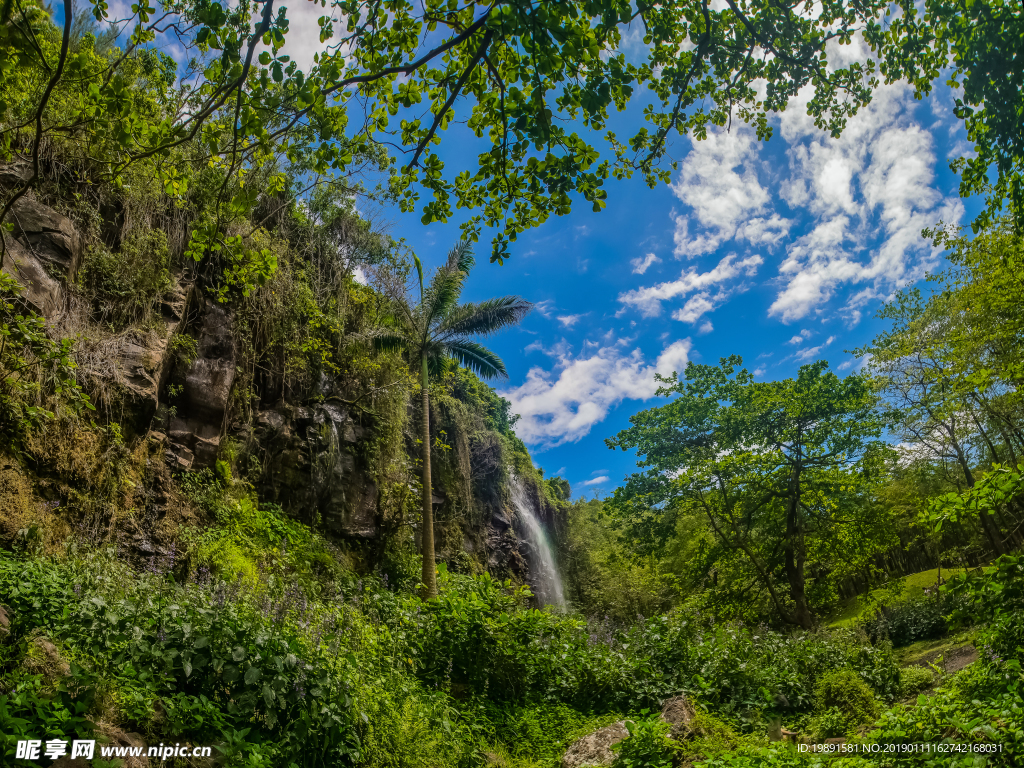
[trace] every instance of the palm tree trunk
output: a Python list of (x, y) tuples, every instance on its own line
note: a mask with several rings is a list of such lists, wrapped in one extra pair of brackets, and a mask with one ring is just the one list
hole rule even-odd
[(437, 596), (432, 508), (431, 461), (429, 415), (429, 393), (427, 360), (425, 354), (422, 358), (422, 510), (421, 536), (423, 563), (422, 561), (422, 599), (429, 599)]

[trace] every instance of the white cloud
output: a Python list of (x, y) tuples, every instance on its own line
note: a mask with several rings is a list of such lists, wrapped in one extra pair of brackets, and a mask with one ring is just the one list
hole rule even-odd
[(872, 355), (866, 353), (863, 357), (845, 361), (836, 367), (837, 369), (842, 371), (852, 369), (855, 371), (859, 371), (865, 367), (870, 362)]
[(606, 482), (610, 479), (609, 476), (602, 476), (594, 478), (577, 484), (585, 487), (590, 486), (601, 484)]
[(571, 353), (571, 347), (564, 338), (556, 342), (549, 347), (545, 346), (540, 339), (531, 343), (524, 348), (524, 353), (529, 353), (534, 351), (538, 351), (550, 357), (557, 359), (562, 359)]
[(659, 384), (655, 379), (655, 373), (666, 375), (685, 369), (692, 343), (688, 338), (676, 341), (664, 349), (653, 365), (647, 364), (639, 348), (625, 354), (620, 345), (604, 346), (588, 357), (571, 358), (567, 353), (559, 358), (554, 370), (547, 371), (539, 367), (530, 368), (523, 385), (499, 393), (512, 402), (512, 411), (521, 416), (515, 431), (528, 444), (549, 447), (579, 440), (590, 432), (592, 427), (603, 420), (611, 409), (626, 399), (644, 400), (654, 396)]
[(765, 373), (766, 369), (765, 365), (759, 367), (754, 369), (753, 374), (756, 376), (761, 376)]
[(557, 316), (557, 320), (561, 323), (564, 328), (571, 329), (584, 315), (582, 314), (573, 314), (571, 315)]
[(704, 335), (710, 333), (714, 330), (713, 325), (710, 321), (705, 321), (698, 330), (699, 335)]
[[(759, 181), (756, 168), (758, 161), (758, 145), (750, 128), (742, 126), (732, 131), (710, 131), (703, 142), (689, 137), (692, 147), (682, 162), (679, 175), (671, 186), (676, 197), (692, 211), (691, 215), (675, 215), (675, 257), (690, 257), (712, 252), (729, 240), (745, 240), (753, 244), (776, 244), (787, 234), (791, 223), (776, 213), (769, 212), (770, 193)], [(689, 230), (695, 223), (697, 231), (692, 237)]]
[[(735, 254), (731, 254), (723, 258), (710, 272), (700, 273), (694, 268), (683, 270), (678, 280), (662, 283), (649, 287), (627, 291), (618, 295), (618, 301), (624, 305), (623, 309), (630, 307), (636, 307), (644, 317), (660, 316), (662, 302), (729, 281), (741, 276), (753, 277), (764, 260), (756, 254), (737, 262)], [(705, 293), (705, 301), (710, 301)], [(686, 312), (686, 307), (681, 311)]]
[[(798, 104), (781, 115), (781, 135), (788, 144), (789, 176), (779, 184), (780, 194), (792, 207), (801, 207), (810, 215), (803, 233), (790, 244), (780, 270), (784, 285), (768, 313), (787, 322), (799, 319), (826, 302), (844, 285), (865, 285), (839, 312), (851, 325), (861, 320), (861, 306), (898, 286), (917, 279), (936, 264), (938, 255), (919, 233), (940, 220), (958, 222), (964, 209), (956, 197), (943, 197), (934, 184), (935, 151), (932, 136), (914, 120), (912, 90), (902, 84), (879, 88), (871, 105), (850, 120), (840, 140), (832, 139), (814, 127)], [(809, 99), (810, 90), (801, 93), (797, 101)]]
[[(768, 160), (749, 127), (711, 130), (706, 141), (693, 141), (671, 186), (682, 207), (672, 213), (676, 257), (690, 257), (748, 243), (769, 252), (786, 247), (778, 268), (777, 292), (768, 314), (787, 323), (797, 321), (835, 301), (832, 312), (850, 326), (860, 322), (868, 305), (880, 301), (895, 289), (918, 279), (936, 266), (940, 255), (919, 233), (940, 221), (956, 223), (963, 217), (963, 205), (954, 192), (945, 196), (936, 183), (937, 147), (932, 135), (919, 121), (933, 119), (920, 114), (910, 86), (895, 84), (876, 89), (872, 103), (849, 120), (840, 139), (833, 139), (815, 125), (805, 109), (814, 89), (807, 86), (776, 119), (776, 137), (769, 146), (774, 154), (781, 143), (787, 161)], [(708, 291), (710, 287), (681, 280), (621, 295), (620, 302), (637, 305), (646, 316), (658, 315), (660, 300)], [(829, 46), (840, 62), (865, 53), (862, 39), (849, 46)], [(947, 108), (934, 113), (940, 119), (931, 131), (960, 130)], [(678, 316), (694, 317), (703, 304), (695, 300), (690, 311), (678, 310)], [(704, 303), (720, 304), (710, 293)]]
[(798, 345), (803, 343), (807, 339), (811, 336), (811, 332), (806, 329), (802, 329), (798, 334), (794, 336), (786, 343), (792, 345)]
[(715, 308), (716, 304), (707, 292), (703, 292), (690, 298), (682, 308), (672, 313), (672, 318), (681, 321), (693, 324), (701, 317)]
[(543, 300), (535, 303), (533, 308), (545, 318), (550, 318), (555, 308), (554, 302), (551, 300)]
[(823, 344), (813, 347), (801, 349), (791, 357), (801, 362), (808, 362), (815, 357), (835, 340), (835, 336), (830, 336)]
[(633, 267), (633, 274), (644, 274), (650, 266), (656, 263), (660, 263), (662, 260), (653, 253), (649, 253), (642, 257), (633, 258), (630, 263)]
[[(323, 7), (318, 0), (295, 0), (284, 5), (289, 26), (284, 45), (279, 54), (289, 56), (298, 66), (301, 71), (308, 73), (314, 65), (314, 55), (326, 53), (331, 46), (336, 47), (344, 34), (346, 25), (343, 14), (334, 6)], [(320, 43), (320, 31), (319, 18), (327, 16), (333, 19), (333, 37)], [(253, 23), (258, 25), (262, 12), (262, 6), (253, 15)], [(339, 51), (344, 57), (351, 51), (347, 46)], [(261, 44), (257, 51), (270, 50)], [(234, 7), (237, 3), (229, 3), (229, 7)]]

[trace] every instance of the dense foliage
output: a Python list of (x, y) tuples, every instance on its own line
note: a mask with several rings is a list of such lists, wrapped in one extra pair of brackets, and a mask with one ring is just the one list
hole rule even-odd
[[(19, 739), (96, 737), (104, 746), (142, 740), (214, 745), (224, 765), (551, 768), (576, 738), (619, 721), (626, 737), (611, 748), (615, 768), (1011, 767), (1024, 761), (1024, 535), (1024, 369), (1020, 9), (1002, 1), (901, 3), (893, 16), (882, 2), (671, 1), (330, 3), (317, 23), (321, 49), (303, 70), (286, 51), (295, 34), (280, 1), (137, 3), (120, 22), (105, 3), (17, 1), (0, 4), (0, 745), (6, 762)], [(474, 339), (519, 321), (530, 305), (515, 296), (459, 305), (472, 242), (493, 229), (492, 261), (504, 262), (517, 235), (582, 200), (600, 211), (607, 181), (640, 173), (649, 185), (669, 180), (668, 143), (675, 133), (701, 140), (738, 117), (768, 139), (771, 116), (809, 85), (813, 121), (836, 137), (881, 81), (908, 81), (924, 96), (941, 76), (962, 87), (955, 107), (976, 153), (953, 162), (964, 195), (987, 196), (971, 235), (941, 224), (924, 233), (949, 259), (927, 286), (898, 292), (880, 313), (888, 327), (860, 351), (864, 366), (842, 377), (817, 360), (789, 379), (762, 382), (734, 355), (663, 377), (660, 404), (639, 414), (608, 445), (637, 452), (639, 469), (608, 499), (573, 500), (568, 482), (535, 469), (508, 403), (480, 379), (504, 373), (504, 363)], [(464, 240), (434, 275), (367, 214), (369, 201), (419, 210), (426, 225), (467, 209)], [(544, 609), (528, 585), (531, 549), (518, 538), (513, 482), (544, 516), (565, 581), (568, 606)], [(436, 147), (449, 133), (480, 152), (458, 168)], [(642, 109), (646, 124), (624, 139), (609, 130), (617, 110)], [(841, 739), (856, 752), (798, 750), (797, 740)], [(667, 724), (658, 710), (669, 699), (688, 702), (686, 723)], [(878, 61), (835, 54), (862, 37)], [(188, 393), (213, 368), (205, 391)]]

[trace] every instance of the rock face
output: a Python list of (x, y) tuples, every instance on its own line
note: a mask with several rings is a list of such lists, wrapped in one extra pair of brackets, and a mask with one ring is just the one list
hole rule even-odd
[(226, 424), (229, 401), (236, 371), (236, 360), (231, 317), (226, 310), (208, 301), (197, 298), (196, 304), (202, 318), (197, 341), (198, 356), (187, 366), (176, 366), (170, 381), (182, 390), (174, 400), (175, 415), (170, 419), (168, 434), (171, 445), (169, 458), (181, 468), (211, 466), (216, 459)]
[[(591, 768), (611, 766), (616, 756), (611, 747), (630, 736), (624, 721), (618, 721), (583, 737), (572, 744), (562, 757), (561, 768)], [(690, 735), (690, 725), (696, 715), (693, 705), (685, 695), (679, 695), (664, 702), (660, 718), (671, 726), (668, 737), (682, 741)]]
[(4, 261), (3, 272), (14, 278), (23, 288), (21, 299), (29, 305), (27, 309), (48, 319), (53, 319), (64, 307), (64, 290), (62, 284), (48, 274), (41, 261), (24, 245), (15, 238), (7, 235), (7, 251)]
[(149, 428), (160, 401), (160, 395), (166, 383), (173, 364), (173, 351), (169, 349), (170, 341), (182, 323), (192, 291), (191, 285), (175, 287), (164, 296), (161, 302), (161, 324), (157, 329), (146, 334), (138, 334), (119, 349), (116, 363), (119, 373), (119, 381), (126, 390), (135, 419), (135, 431), (142, 434)]
[[(23, 288), (21, 297), (26, 309), (51, 320), (64, 309), (65, 293), (61, 280), (73, 280), (86, 242), (71, 220), (27, 194), (16, 201), (8, 217), (13, 230), (5, 234), (6, 250), (3, 271), (14, 278)], [(27, 166), (0, 166), (0, 187), (9, 188), (16, 186), (31, 174)]]
[(278, 504), (289, 513), (307, 520), (314, 512), (320, 514), (323, 524), (332, 532), (349, 538), (370, 539), (377, 535), (378, 490), (362, 460), (357, 457), (356, 444), (366, 436), (366, 429), (344, 404), (329, 401), (309, 407), (285, 405), (258, 413), (252, 433), (240, 429), (235, 433), (241, 438), (249, 438), (264, 467), (258, 487), (261, 499)]
[(9, 219), (14, 225), (13, 234), (30, 252), (44, 264), (53, 276), (71, 280), (75, 278), (84, 246), (84, 240), (70, 220), (32, 197), (24, 196), (14, 203)]
[[(88, 377), (131, 439), (149, 436), (154, 452), (160, 451), (171, 470), (200, 469), (214, 465), (221, 453), (224, 436), (229, 434), (243, 446), (246, 475), (254, 458), (261, 468), (256, 489), (261, 498), (308, 522), (316, 520), (334, 535), (363, 542), (409, 532), (408, 520), (383, 519), (380, 496), (369, 461), (376, 426), (372, 417), (342, 401), (341, 382), (323, 381), (298, 404), (274, 379), (258, 387), (264, 401), (251, 426), (227, 428), (239, 359), (232, 313), (196, 288), (184, 284), (163, 296), (157, 321), (116, 334), (93, 334), (77, 349)], [(501, 493), (507, 476), (501, 439), (487, 430), (466, 439), (469, 453), (461, 458), (473, 477), (461, 477), (459, 488), (443, 488), (440, 472), (435, 472), (435, 522), (439, 558), (468, 571), (481, 565), (502, 578), (529, 579), (529, 549), (515, 511)], [(79, 306), (73, 284), (87, 241), (70, 219), (40, 201), (30, 191), (13, 205), (3, 270), (21, 284), (21, 311), (45, 317), (55, 329), (74, 328)], [(0, 465), (0, 543), (17, 532), (19, 515), (31, 499)], [(0, 188), (10, 193), (32, 176), (30, 167), (23, 165), (0, 165)], [(530, 509), (551, 531), (555, 522), (543, 494), (531, 487)], [(166, 491), (154, 487), (146, 508), (146, 525), (155, 525), (166, 505)], [(160, 554), (144, 531), (134, 545), (142, 554)], [(99, 211), (113, 233), (104, 238), (113, 243), (117, 213)], [(418, 453), (412, 438), (406, 436), (408, 453)]]

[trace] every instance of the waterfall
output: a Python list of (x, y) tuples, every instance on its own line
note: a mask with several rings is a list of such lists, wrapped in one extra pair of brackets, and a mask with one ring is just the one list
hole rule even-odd
[(565, 606), (562, 583), (557, 568), (552, 548), (543, 526), (533, 511), (524, 486), (517, 476), (511, 473), (509, 482), (512, 502), (520, 518), (525, 525), (531, 548), (530, 566), (533, 577), (533, 590), (541, 605)]

